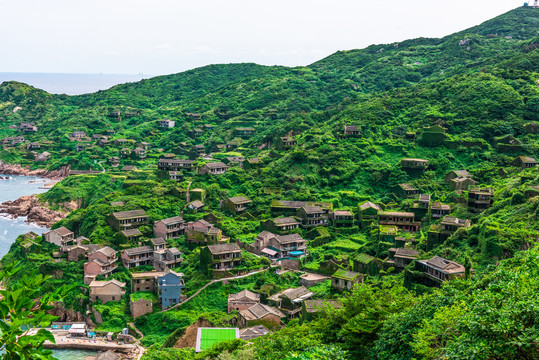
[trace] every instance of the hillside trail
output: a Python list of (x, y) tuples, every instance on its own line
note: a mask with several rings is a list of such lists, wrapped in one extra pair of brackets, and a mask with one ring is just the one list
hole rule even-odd
[(136, 355), (136, 359), (139, 360), (141, 359), (144, 354), (146, 349), (141, 345), (140, 344), (141, 340), (144, 338), (144, 334), (137, 328), (133, 322), (129, 322), (128, 325), (131, 326), (140, 337), (136, 342), (135, 345), (136, 346), (138, 350), (138, 354)]

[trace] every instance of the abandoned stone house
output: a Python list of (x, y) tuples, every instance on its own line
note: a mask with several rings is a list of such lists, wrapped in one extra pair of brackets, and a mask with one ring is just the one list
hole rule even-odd
[(153, 265), (153, 260), (154, 248), (151, 246), (139, 246), (141, 247), (132, 248), (124, 250), (121, 253), (122, 262), (123, 266), (129, 269), (130, 268), (136, 267), (144, 265)]
[(110, 247), (106, 246), (101, 248), (100, 248), (93, 251), (88, 254), (88, 261), (84, 265), (84, 272), (85, 276), (94, 277), (98, 275), (102, 275), (108, 277), (113, 271), (117, 269), (118, 265), (116, 263), (118, 259), (116, 251)]
[(351, 211), (347, 210), (335, 210), (331, 215), (333, 226), (338, 227), (353, 227), (355, 222), (354, 220), (354, 216)]
[(431, 196), (430, 194), (420, 194), (419, 197), (418, 202), (419, 208), (428, 210), (430, 206)]
[(414, 219), (415, 216), (414, 213), (406, 212), (378, 211), (378, 221), (379, 225), (384, 225), (395, 226), (404, 231), (414, 232), (419, 231), (421, 224), (420, 222), (415, 222)]
[(358, 218), (359, 216), (360, 225), (363, 227), (367, 226), (374, 222), (378, 221), (378, 212), (382, 210), (380, 206), (376, 204), (369, 201), (366, 201), (359, 205)]
[(236, 197), (232, 197), (227, 199), (223, 201), (222, 206), (223, 209), (228, 211), (232, 213), (238, 214), (243, 212), (247, 210), (249, 206), (252, 202), (253, 201), (244, 196), (238, 196)]
[(432, 225), (428, 233), (428, 247), (431, 249), (433, 245), (441, 243), (446, 240), (460, 228), (466, 228), (471, 226), (471, 220), (467, 219), (461, 219), (451, 216), (445, 216), (439, 225)]
[(479, 212), (484, 210), (488, 208), (492, 205), (493, 201), (493, 197), (494, 193), (492, 188), (484, 188), (474, 187), (469, 190), (468, 195), (468, 200), (467, 204), (470, 211), (475, 212)]
[(184, 177), (182, 172), (180, 171), (168, 171), (169, 179), (173, 181), (180, 182), (182, 181)]
[(135, 228), (133, 229), (128, 229), (120, 231), (118, 235), (123, 242), (135, 243), (136, 242), (142, 237), (142, 233), (137, 229), (139, 228)]
[(385, 261), (389, 266), (393, 266), (397, 268), (404, 268), (410, 264), (414, 262), (414, 261), (419, 255), (419, 251), (413, 249), (407, 248), (391, 248), (387, 251), (389, 255), (387, 260)]
[(186, 242), (191, 242), (199, 244), (216, 244), (221, 242), (223, 237), (222, 235), (222, 231), (214, 226), (214, 225), (202, 219), (197, 221), (187, 223), (185, 237)]
[(59, 228), (48, 231), (43, 234), (45, 241), (56, 245), (64, 249), (68, 246), (73, 244), (74, 240), (74, 233), (68, 229), (64, 227)]
[(471, 178), (461, 177), (456, 177), (458, 178), (451, 179), (449, 183), (451, 190), (461, 191), (463, 190), (467, 190), (471, 187), (477, 184), (477, 181), (476, 181)]
[(92, 281), (89, 285), (90, 292), (89, 297), (90, 302), (94, 302), (99, 299), (103, 304), (112, 301), (119, 302), (125, 293), (125, 286), (126, 284), (114, 279), (113, 280), (103, 281)]
[(154, 250), (153, 261), (153, 265), (155, 270), (162, 271), (166, 271), (167, 269), (174, 268), (179, 266), (183, 260), (181, 251), (175, 247), (170, 248), (165, 248), (158, 250)]
[(133, 318), (134, 319), (135, 319), (146, 314), (153, 312), (153, 305), (152, 301), (144, 298), (141, 298), (137, 300), (130, 299), (130, 311)]
[(147, 158), (146, 157), (146, 150), (140, 147), (138, 147), (134, 149), (134, 153), (141, 159)]
[(514, 160), (512, 164), (517, 167), (525, 168), (529, 168), (537, 166), (539, 163), (534, 158), (527, 156), (517, 156)]
[(435, 283), (439, 283), (459, 277), (464, 276), (465, 272), (465, 267), (459, 263), (436, 256), (435, 256), (428, 260), (416, 260), (416, 264), (418, 269), (423, 272), (424, 275)]
[(228, 297), (228, 314), (232, 311), (237, 311), (246, 310), (256, 304), (260, 303), (260, 295), (255, 293), (248, 290), (243, 290), (235, 294), (230, 294)]
[(286, 137), (280, 137), (278, 142), (277, 143), (277, 148), (282, 149), (290, 149), (296, 146), (297, 145), (297, 141), (293, 138), (295, 137), (284, 136)]
[(158, 290), (158, 285), (157, 281), (158, 277), (164, 275), (164, 272), (160, 271), (153, 271), (149, 272), (131, 272), (131, 293), (139, 292), (140, 291), (144, 291), (156, 293)]
[(399, 184), (399, 192), (401, 196), (409, 198), (415, 197), (420, 191), (413, 186), (407, 183), (403, 183), (405, 184)]
[(277, 293), (267, 298), (268, 304), (276, 306), (279, 310), (283, 312), (289, 319), (298, 317), (300, 312), (301, 312), (302, 302), (312, 297), (315, 294), (303, 286), (296, 288), (290, 288)]
[(227, 164), (230, 167), (237, 166), (241, 168), (243, 168), (243, 163), (245, 160), (245, 158), (240, 156), (229, 156), (231, 157), (226, 157), (223, 162)]
[(204, 174), (217, 175), (225, 173), (227, 171), (228, 167), (227, 165), (221, 162), (216, 162), (218, 163), (208, 163), (203, 166), (199, 169), (199, 174)]
[(444, 177), (445, 182), (449, 183), (452, 179), (459, 178), (471, 178), (471, 174), (466, 170), (453, 170), (446, 174)]
[(296, 214), (298, 210), (304, 207), (317, 207), (321, 208), (324, 214), (328, 214), (332, 211), (333, 207), (333, 203), (317, 202), (298, 201), (278, 200), (272, 200), (271, 204), (271, 208), (272, 212), (279, 213)]
[(75, 131), (71, 133), (70, 137), (77, 139), (83, 138), (86, 137), (86, 133), (83, 131)]
[(296, 217), (300, 219), (302, 227), (306, 228), (310, 228), (320, 226), (328, 226), (328, 216), (326, 212), (322, 208), (318, 206), (304, 206), (298, 209), (296, 213)]
[(164, 171), (177, 171), (185, 169), (191, 169), (193, 165), (193, 160), (181, 159), (168, 159), (162, 158), (164, 159), (159, 159), (158, 164), (158, 169)]
[(242, 260), (242, 251), (236, 243), (227, 243), (221, 244), (209, 245), (201, 250), (201, 263), (208, 266), (211, 269), (215, 271), (226, 271), (234, 268), (240, 265)]
[(135, 228), (148, 223), (149, 219), (147, 215), (144, 210), (133, 210), (129, 211), (124, 211), (112, 213), (107, 219), (108, 222), (112, 228), (118, 231)]
[(265, 304), (258, 303), (245, 310), (241, 310), (239, 316), (239, 324), (241, 328), (257, 325), (261, 323), (270, 328), (270, 329), (280, 327), (284, 325), (283, 320), (287, 317), (283, 312), (276, 308)]
[(275, 233), (280, 234), (286, 233), (299, 227), (300, 224), (292, 217), (283, 217), (279, 218), (276, 218), (268, 220), (262, 223), (262, 228), (267, 231)]
[(238, 127), (236, 128), (235, 129), (235, 134), (238, 136), (250, 136), (254, 134), (255, 133), (255, 129), (251, 127)]
[(254, 253), (265, 256), (272, 260), (276, 260), (281, 258), (290, 257), (297, 258), (306, 255), (307, 241), (298, 234), (280, 235), (275, 234), (268, 231), (262, 231), (255, 240), (254, 247)]
[(175, 126), (175, 121), (173, 121), (168, 119), (158, 120), (158, 126), (164, 128), (174, 128)]
[(450, 214), (451, 210), (451, 209), (450, 205), (444, 204), (440, 202), (433, 202), (430, 209), (431, 217), (434, 219), (443, 217)]
[(153, 233), (156, 238), (162, 238), (166, 240), (179, 238), (181, 236), (185, 233), (186, 226), (185, 221), (181, 216), (177, 216), (169, 218), (163, 219), (155, 222), (153, 228)]
[(423, 159), (419, 159), (407, 158), (401, 160), (401, 168), (405, 170), (426, 170), (428, 166), (428, 160)]
[(359, 283), (363, 281), (365, 275), (352, 271), (343, 269), (339, 269), (332, 275), (331, 279), (331, 283), (332, 287), (339, 291), (343, 291), (345, 290), (350, 291), (354, 285)]

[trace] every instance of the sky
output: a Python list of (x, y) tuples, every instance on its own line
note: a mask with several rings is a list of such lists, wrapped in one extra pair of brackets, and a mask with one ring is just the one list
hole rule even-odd
[(159, 75), (175, 73), (210, 64), (222, 63), (251, 62), (266, 65), (302, 66), (310, 64), (339, 50), (360, 49), (372, 44), (389, 43), (420, 37), (441, 37), (473, 26), (522, 5), (524, 1), (508, 0), (492, 0), (488, 1), (466, 0), (436, 1), (429, 0), (387, 1), (361, 0), (188, 0), (46, 0), (0, 0), (2, 15), (0, 23), (0, 72), (143, 74)]

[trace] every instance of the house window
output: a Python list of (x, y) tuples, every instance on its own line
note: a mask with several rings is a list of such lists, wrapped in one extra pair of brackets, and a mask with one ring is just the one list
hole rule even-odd
[(115, 296), (112, 296), (112, 300), (115, 301)]

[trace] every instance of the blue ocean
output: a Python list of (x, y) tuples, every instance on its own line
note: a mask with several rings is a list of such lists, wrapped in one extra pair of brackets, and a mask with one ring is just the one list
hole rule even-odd
[[(38, 194), (47, 190), (41, 188), (50, 180), (36, 177), (14, 176), (1, 175), (0, 184), (0, 203), (10, 200), (15, 200), (21, 196), (26, 195)], [(4, 216), (0, 216), (0, 257), (2, 257), (8, 252), (11, 245), (19, 235), (32, 231), (36, 233), (40, 234), (48, 229), (41, 227), (31, 224), (25, 222), (26, 218), (21, 217), (14, 219)]]

